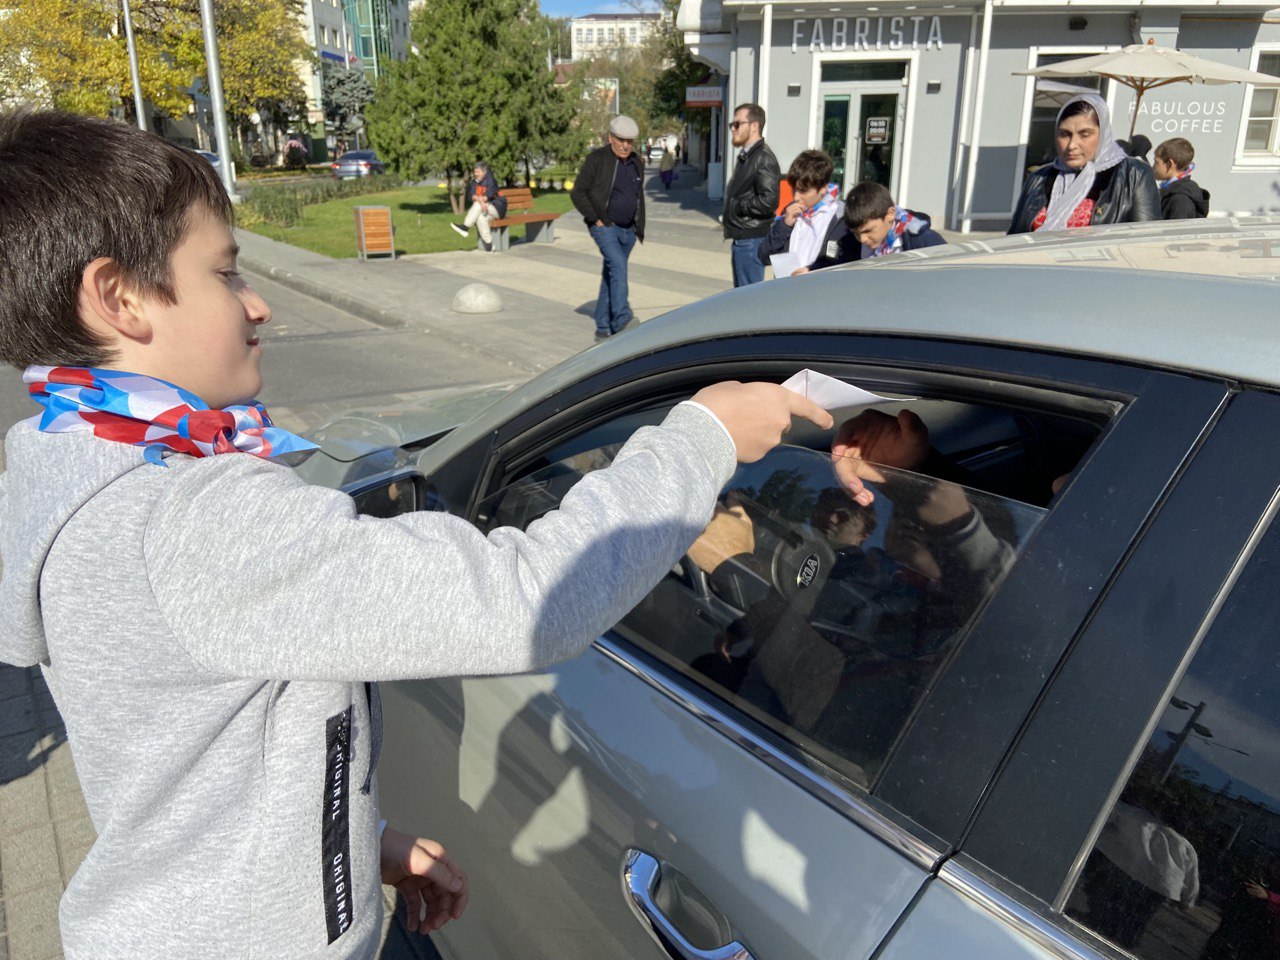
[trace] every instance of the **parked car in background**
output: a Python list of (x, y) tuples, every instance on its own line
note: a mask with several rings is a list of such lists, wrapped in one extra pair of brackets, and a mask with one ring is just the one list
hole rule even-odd
[[(631, 433), (713, 380), (784, 379), (806, 367), (881, 398), (835, 403), (837, 423), (869, 410), (927, 427), (929, 454), (912, 469), (832, 461), (832, 434), (798, 422), (783, 446), (731, 478), (715, 518), (751, 532), (717, 560), (703, 539), (628, 616), (578, 659), (531, 675), (383, 683), (385, 729), (379, 777), (383, 814), (399, 828), (440, 839), (472, 878), (469, 912), (436, 935), (455, 960), (730, 958), (737, 960), (1046, 960), (1050, 958), (1275, 958), (1280, 950), (1280, 443), (1280, 337), (1275, 336), (1280, 221), (1224, 219), (1129, 225), (939, 248), (761, 284), (689, 305), (593, 347), (507, 394), (447, 434), (441, 425), (466, 404), (424, 418), (331, 428), (332, 448), (298, 470), (347, 488), (369, 515), (445, 510), (484, 530), (536, 524), (586, 472), (606, 466)], [(844, 465), (873, 478), (874, 504), (858, 508), (842, 485)]]
[(385, 169), (373, 150), (354, 150), (342, 154), (332, 165), (333, 177), (340, 179), (355, 178), (383, 173)]
[(195, 150), (194, 152), (201, 156), (213, 166), (215, 170), (220, 171), (220, 159), (219, 155), (213, 152), (205, 150)]

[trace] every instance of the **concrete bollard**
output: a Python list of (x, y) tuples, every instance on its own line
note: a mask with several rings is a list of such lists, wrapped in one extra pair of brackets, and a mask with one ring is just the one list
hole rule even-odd
[(500, 312), (502, 308), (502, 302), (498, 293), (489, 285), (477, 282), (469, 284), (460, 289), (453, 299), (452, 308), (455, 312), (466, 314), (480, 314)]

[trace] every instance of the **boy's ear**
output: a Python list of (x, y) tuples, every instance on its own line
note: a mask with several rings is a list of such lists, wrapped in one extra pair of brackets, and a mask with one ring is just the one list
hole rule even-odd
[(129, 339), (143, 339), (150, 334), (150, 326), (141, 307), (141, 297), (128, 283), (118, 264), (110, 258), (101, 257), (92, 261), (83, 269), (78, 298), (80, 318), (93, 332), (110, 336), (122, 336)]
[(888, 210), (884, 219), (891, 224), (896, 217), (897, 212), (896, 205), (891, 205)]

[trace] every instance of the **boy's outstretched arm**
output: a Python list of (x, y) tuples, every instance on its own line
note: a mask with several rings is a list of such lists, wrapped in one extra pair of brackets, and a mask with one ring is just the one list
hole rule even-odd
[(267, 679), (382, 679), (526, 672), (575, 656), (634, 607), (691, 545), (711, 517), (717, 495), (739, 461), (756, 461), (776, 445), (796, 414), (829, 428), (832, 418), (812, 402), (775, 384), (721, 383), (705, 389), (671, 411), (661, 426), (638, 429), (609, 468), (586, 475), (565, 496), (559, 508), (521, 530), (501, 527), (485, 535), (461, 518), (427, 511), (384, 520), (358, 516), (346, 494), (307, 485), (292, 472), (256, 458), (229, 456), (175, 464), (176, 471), (150, 522), (143, 549), (153, 592), (178, 640), (198, 664), (216, 674)]

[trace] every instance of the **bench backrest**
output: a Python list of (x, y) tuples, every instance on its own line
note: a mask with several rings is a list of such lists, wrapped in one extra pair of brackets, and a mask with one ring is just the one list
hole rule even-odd
[(499, 194), (507, 200), (508, 212), (533, 209), (534, 201), (531, 190), (527, 188), (506, 188), (499, 191)]
[(366, 256), (388, 254), (394, 256), (395, 250), (390, 206), (355, 206), (354, 211), (356, 227), (357, 250)]

